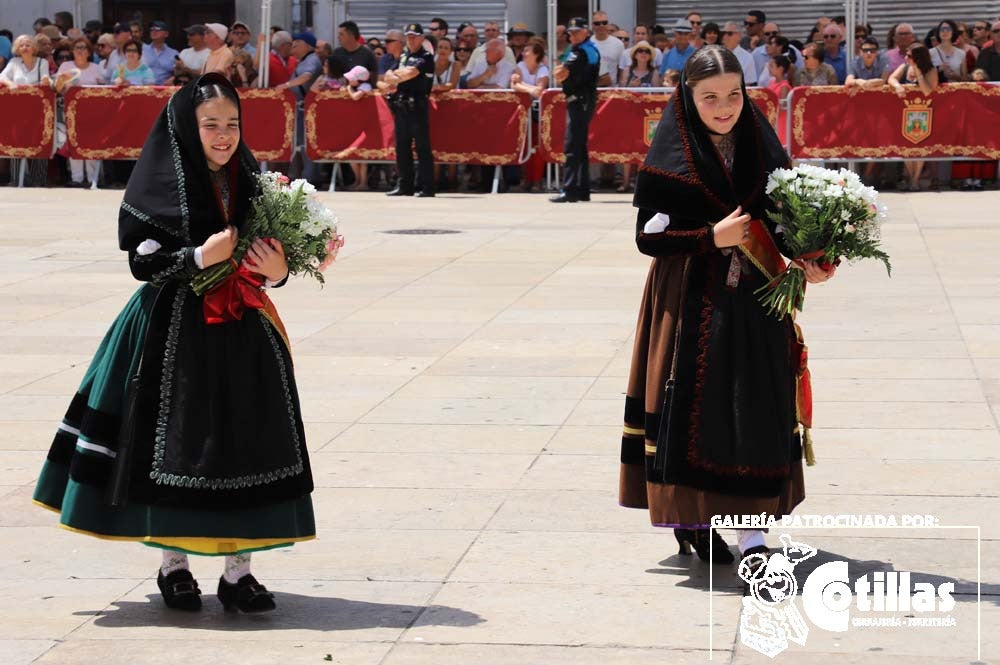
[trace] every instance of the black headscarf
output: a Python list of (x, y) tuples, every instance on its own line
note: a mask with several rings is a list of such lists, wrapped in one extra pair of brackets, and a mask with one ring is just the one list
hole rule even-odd
[(732, 175), (726, 170), (718, 150), (711, 141), (709, 131), (700, 118), (687, 77), (683, 76), (660, 120), (651, 147), (637, 176), (634, 205), (644, 210), (669, 214), (673, 222), (692, 222), (700, 226), (709, 220), (721, 219), (740, 205), (754, 217), (761, 218), (767, 202), (764, 190), (768, 175), (775, 169), (789, 166), (788, 157), (771, 125), (747, 94), (745, 84), (741, 81), (743, 108), (734, 129), (736, 141)]
[[(152, 128), (129, 180), (119, 214), (119, 243), (122, 250), (132, 250), (145, 239), (155, 239), (163, 245), (177, 247), (200, 245), (211, 235), (223, 229), (226, 223), (216, 188), (213, 184), (200, 138), (195, 114), (197, 89), (202, 86), (219, 85), (236, 91), (227, 78), (211, 72), (186, 85), (173, 94)], [(242, 112), (240, 118), (241, 141), (227, 166), (230, 188), (230, 223), (241, 229), (258, 185), (254, 176), (259, 171), (257, 163), (242, 137)]]

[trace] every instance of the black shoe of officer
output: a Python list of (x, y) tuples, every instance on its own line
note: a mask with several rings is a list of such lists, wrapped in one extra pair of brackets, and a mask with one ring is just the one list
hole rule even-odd
[(425, 190), (420, 190), (413, 195), (417, 198), (430, 198), (435, 196), (435, 193), (433, 191)]
[(386, 193), (387, 196), (413, 196), (415, 192), (408, 190), (404, 190), (397, 186), (396, 188)]
[(549, 198), (549, 201), (555, 203), (574, 203), (580, 200), (576, 197), (565, 193), (560, 194)]

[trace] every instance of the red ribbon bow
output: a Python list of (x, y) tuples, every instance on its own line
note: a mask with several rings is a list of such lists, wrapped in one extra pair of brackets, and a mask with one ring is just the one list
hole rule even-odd
[(241, 320), (245, 308), (261, 309), (265, 307), (266, 296), (261, 288), (264, 282), (263, 278), (244, 267), (240, 266), (236, 271), (206, 293), (204, 297), (203, 308), (206, 324), (216, 324), (232, 321)]

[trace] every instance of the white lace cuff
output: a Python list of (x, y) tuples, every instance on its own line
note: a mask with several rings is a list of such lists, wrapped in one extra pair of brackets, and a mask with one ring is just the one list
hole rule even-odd
[(647, 234), (660, 233), (666, 229), (670, 221), (669, 215), (662, 213), (657, 213), (647, 221), (642, 231)]
[(149, 255), (154, 253), (161, 248), (161, 244), (154, 240), (150, 239), (146, 239), (137, 247), (136, 251), (138, 255)]

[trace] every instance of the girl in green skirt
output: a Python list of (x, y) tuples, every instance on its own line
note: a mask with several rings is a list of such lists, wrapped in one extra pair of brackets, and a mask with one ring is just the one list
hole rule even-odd
[[(250, 574), (250, 553), (315, 538), (315, 526), (310, 496), (313, 486), (287, 335), (266, 293), (262, 309), (246, 308), (238, 320), (207, 324), (204, 298), (191, 291), (190, 280), (199, 270), (230, 259), (257, 190), (257, 163), (241, 137), (240, 104), (235, 89), (222, 75), (208, 74), (173, 94), (147, 139), (126, 190), (119, 214), (119, 246), (127, 253), (132, 274), (143, 283), (107, 332), (56, 434), (35, 491), (34, 502), (58, 512), (62, 528), (109, 540), (137, 541), (163, 550), (157, 583), (168, 607), (193, 611), (201, 608), (200, 590), (188, 567), (188, 554), (225, 556), (224, 572), (218, 583), (218, 596), (225, 608), (255, 613), (275, 608), (273, 595)], [(288, 271), (281, 249), (258, 240), (250, 247), (245, 264), (271, 287), (282, 286)]]

